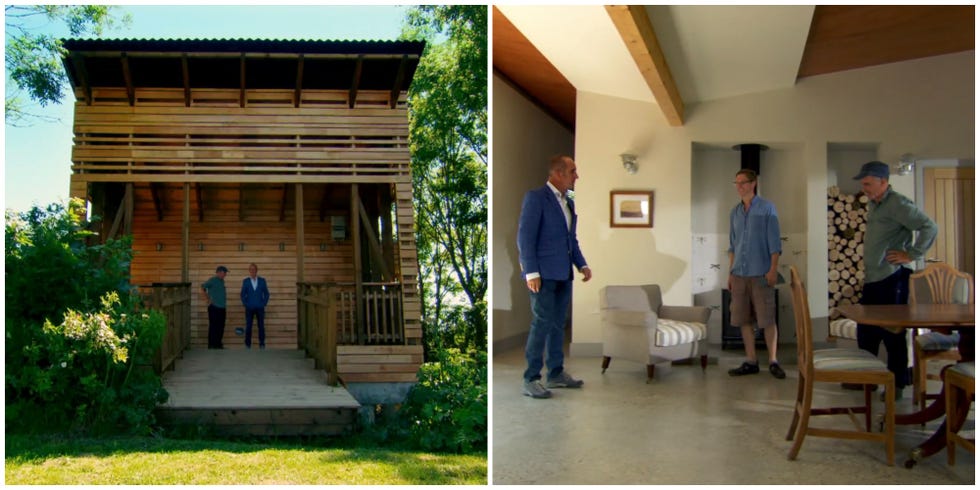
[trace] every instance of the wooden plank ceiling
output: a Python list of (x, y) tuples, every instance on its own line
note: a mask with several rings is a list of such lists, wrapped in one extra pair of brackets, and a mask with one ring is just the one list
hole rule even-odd
[[(974, 49), (974, 5), (953, 6), (929, 5), (907, 6), (884, 5), (862, 6), (838, 5), (820, 5), (815, 8), (806, 45), (801, 57), (797, 79), (805, 77)], [(511, 82), (520, 91), (564, 126), (574, 130), (575, 89), (495, 6), (493, 11), (494, 71)], [(633, 52), (637, 44), (650, 45), (650, 36), (656, 44), (655, 33), (635, 25), (629, 26), (627, 21), (637, 22), (639, 15), (626, 15), (624, 10), (609, 6), (608, 11), (627, 45), (634, 45), (630, 50), (641, 71), (653, 69), (658, 73), (643, 74), (651, 88), (659, 80), (672, 80), (666, 63), (656, 64), (657, 50), (651, 49), (646, 54)], [(683, 118), (683, 101), (660, 95), (657, 99), (670, 123), (677, 125), (678, 117)], [(623, 29), (624, 21), (629, 29)]]

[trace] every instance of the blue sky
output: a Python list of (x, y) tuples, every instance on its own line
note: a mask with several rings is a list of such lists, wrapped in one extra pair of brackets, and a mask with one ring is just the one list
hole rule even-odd
[[(119, 6), (132, 15), (132, 23), (128, 29), (116, 29), (105, 34), (104, 38), (201, 38), (205, 39), (238, 38), (276, 39), (395, 40), (400, 33), (407, 6), (318, 6), (310, 5), (292, 6), (226, 5), (222, 6)], [(48, 123), (40, 122), (28, 127), (17, 128), (5, 125), (4, 144), (4, 208), (20, 212), (28, 210), (34, 204), (42, 206), (67, 199), (70, 171), (72, 104), (73, 100), (66, 100), (61, 104), (30, 108), (36, 113), (59, 118), (60, 122)], [(67, 36), (67, 30), (59, 30), (56, 24), (48, 24), (44, 29), (59, 36)]]

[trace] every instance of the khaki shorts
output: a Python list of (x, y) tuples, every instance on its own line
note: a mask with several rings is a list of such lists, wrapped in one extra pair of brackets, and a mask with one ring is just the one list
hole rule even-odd
[(730, 323), (734, 326), (739, 326), (755, 324), (759, 328), (764, 328), (775, 325), (775, 315), (774, 288), (768, 285), (765, 276), (733, 276), (731, 283)]

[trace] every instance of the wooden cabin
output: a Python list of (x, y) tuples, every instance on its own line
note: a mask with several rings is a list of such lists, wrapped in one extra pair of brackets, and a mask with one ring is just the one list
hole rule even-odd
[(305, 349), (329, 374), (345, 383), (412, 383), (423, 357), (408, 134), (407, 94), (425, 42), (208, 40), (66, 40), (64, 62), (75, 96), (70, 196), (87, 201), (91, 214), (103, 217), (96, 230), (101, 240), (132, 234), (135, 257), (131, 265), (132, 282), (149, 291), (163, 287), (177, 288), (189, 307), (189, 330), (174, 337), (171, 356), (163, 361), (164, 369), (185, 348), (204, 349), (207, 344), (207, 313), (200, 286), (221, 264), (227, 267), (228, 310), (223, 342), (228, 349), (244, 349), (243, 338), (234, 332), (246, 323), (238, 292), (252, 262), (269, 284), (271, 299), (266, 311), (267, 349)]

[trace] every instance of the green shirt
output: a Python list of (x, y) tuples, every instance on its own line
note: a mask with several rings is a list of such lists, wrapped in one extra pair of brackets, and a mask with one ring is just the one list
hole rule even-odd
[[(906, 251), (913, 260), (921, 259), (934, 242), (938, 232), (937, 225), (909, 199), (903, 195), (893, 191), (890, 185), (879, 202), (870, 201), (866, 218), (867, 224), (864, 240), (865, 283), (876, 282), (886, 278), (898, 270), (901, 265), (894, 265), (887, 262), (886, 255), (889, 250)], [(913, 232), (918, 233), (913, 242)]]
[(220, 308), (226, 308), (226, 292), (224, 280), (216, 276), (214, 276), (207, 281), (203, 283), (201, 287), (206, 291), (213, 305)]

